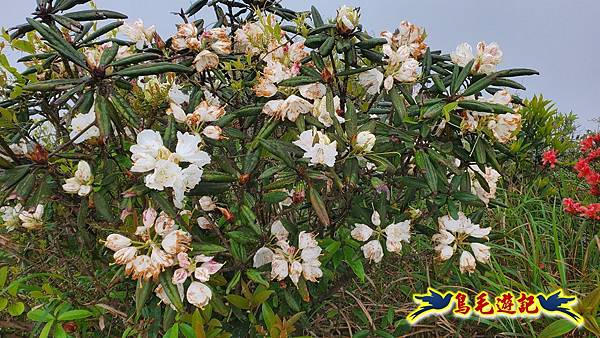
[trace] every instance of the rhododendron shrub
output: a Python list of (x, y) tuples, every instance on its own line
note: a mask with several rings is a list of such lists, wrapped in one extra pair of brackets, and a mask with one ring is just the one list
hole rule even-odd
[[(515, 137), (521, 125), (520, 100), (510, 90), (520, 86), (513, 77), (538, 74), (530, 69), (501, 69), (502, 52), (498, 44), (481, 42), (474, 49), (465, 42), (449, 55), (428, 46), (426, 29), (408, 22), (390, 23), (391, 30), (372, 37), (361, 24), (359, 9), (343, 6), (332, 19), (324, 19), (316, 9), (298, 13), (271, 1), (198, 1), (181, 13), (175, 36), (160, 36), (153, 26), (112, 11), (83, 9), (83, 1), (39, 1), (33, 17), (12, 31), (12, 39), (30, 38), (32, 53), (20, 59), (28, 67), (15, 82), (9, 96), (0, 105), (12, 121), (2, 125), (1, 147), (3, 223), (6, 229), (41, 237), (74, 234), (99, 255), (115, 283), (136, 285), (120, 312), (139, 317), (162, 317), (167, 331), (176, 318), (183, 333), (192, 329), (227, 336), (219, 321), (232, 328), (275, 334), (292, 332), (304, 309), (318, 305), (341, 280), (365, 278), (365, 268), (387, 258), (404, 265), (403, 255), (419, 240), (430, 248), (418, 253), (423, 260), (432, 257), (455, 273), (480, 273), (494, 252), (485, 244), (496, 229), (484, 226), (486, 209), (497, 207), (495, 192), (503, 171), (496, 157)], [(194, 20), (195, 13), (216, 18)]]

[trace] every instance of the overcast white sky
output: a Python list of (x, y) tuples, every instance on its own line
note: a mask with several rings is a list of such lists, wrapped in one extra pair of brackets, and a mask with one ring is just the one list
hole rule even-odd
[[(327, 0), (314, 1), (283, 0), (290, 8), (299, 10), (309, 9), (312, 4), (316, 5), (324, 17), (334, 17), (336, 8), (344, 4), (361, 7), (361, 21), (370, 33), (378, 33), (383, 30), (393, 30), (401, 20), (407, 20), (425, 27), (428, 33), (427, 43), (433, 48), (451, 52), (459, 43), (466, 41), (473, 45), (481, 40), (498, 42), (505, 54), (501, 68), (524, 67), (538, 69), (542, 75), (521, 80), (527, 87), (526, 97), (542, 92), (546, 97), (554, 100), (562, 112), (574, 111), (579, 117), (579, 124), (582, 129), (596, 129), (598, 125), (590, 120), (600, 117), (600, 109), (595, 100), (600, 97), (600, 48), (598, 44), (600, 0), (502, 0), (498, 1), (468, 0), (443, 1), (435, 0)], [(175, 24), (181, 19), (168, 13), (189, 6), (192, 0), (95, 0), (99, 8), (121, 11), (132, 19), (141, 18), (148, 24), (155, 24), (162, 36), (167, 36), (175, 32)], [(0, 16), (0, 26), (8, 27), (22, 22), (35, 6), (35, 0), (4, 0)], [(198, 15), (213, 15), (205, 10)]]

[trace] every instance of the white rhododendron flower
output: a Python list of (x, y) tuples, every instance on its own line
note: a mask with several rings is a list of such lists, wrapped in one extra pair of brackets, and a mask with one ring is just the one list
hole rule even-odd
[(9, 230), (13, 230), (15, 228), (20, 225), (20, 220), (19, 215), (23, 209), (22, 205), (19, 203), (14, 206), (4, 206), (0, 207), (0, 213), (2, 213), (2, 222), (3, 226)]
[(222, 136), (223, 130), (218, 126), (212, 126), (212, 125), (204, 128), (202, 132), (202, 135), (208, 138), (215, 140), (220, 140), (225, 138), (227, 137)]
[(384, 74), (377, 69), (374, 68), (365, 72), (360, 73), (358, 78), (359, 82), (366, 90), (368, 94), (373, 95), (380, 93), (381, 88), (384, 78)]
[[(370, 241), (361, 247), (364, 257), (370, 261), (377, 263), (381, 261), (384, 255), (383, 248), (379, 240), (382, 236), (386, 238), (386, 247), (389, 252), (394, 252), (399, 253), (402, 248), (402, 241), (409, 243), (410, 239), (410, 219), (399, 223), (393, 223), (381, 230), (381, 220), (379, 212), (373, 211), (371, 218), (371, 223), (378, 229), (374, 230), (366, 224), (357, 223), (351, 233), (352, 238), (361, 242)], [(376, 239), (368, 240), (375, 234)]]
[(219, 58), (218, 55), (208, 50), (204, 50), (198, 53), (193, 62), (193, 64), (197, 72), (202, 72), (208, 69), (212, 69), (218, 66), (219, 62)]
[(516, 137), (515, 135), (517, 131), (521, 125), (521, 114), (506, 113), (504, 114), (496, 114), (495, 119), (489, 120), (487, 127), (492, 131), (494, 136), (498, 141), (502, 143), (506, 143), (510, 141)]
[(267, 102), (263, 107), (262, 112), (267, 115), (277, 119), (284, 120), (286, 118), (294, 123), (300, 114), (305, 114), (310, 113), (313, 107), (311, 103), (304, 99), (295, 95), (291, 95), (284, 100), (272, 100)]
[(226, 55), (231, 53), (232, 51), (231, 41), (229, 36), (225, 28), (220, 27), (218, 28), (214, 28), (208, 31), (203, 34), (203, 39), (207, 40), (209, 45), (212, 50), (219, 54)]
[(383, 249), (379, 240), (372, 240), (367, 243), (361, 247), (364, 257), (371, 262), (380, 263), (384, 255)]
[[(487, 206), (490, 200), (490, 199), (494, 199), (496, 194), (497, 187), (497, 183), (501, 176), (496, 170), (490, 167), (486, 167), (484, 172), (476, 165), (469, 166), (469, 170), (471, 173), (471, 181), (472, 193), (479, 197)], [(486, 181), (490, 191), (486, 191), (482, 186), (480, 182), (475, 178), (475, 173), (479, 173)]]
[(117, 251), (131, 245), (131, 240), (128, 238), (124, 236), (117, 234), (112, 234), (107, 237), (105, 244), (106, 247), (113, 251)]
[(225, 112), (224, 107), (217, 106), (209, 104), (208, 101), (204, 100), (195, 108), (194, 112), (186, 117), (186, 121), (188, 125), (192, 126), (196, 126), (202, 123), (207, 122), (212, 122), (217, 120), (226, 113)]
[(155, 33), (155, 26), (151, 26), (145, 29), (142, 19), (138, 19), (133, 23), (128, 23), (126, 22), (121, 26), (120, 31), (130, 39), (134, 42), (137, 49), (142, 49), (146, 46), (150, 45)]
[(424, 28), (418, 26), (407, 21), (401, 21), (401, 22), (395, 32), (384, 31), (380, 35), (387, 40), (387, 44), (391, 46), (392, 48), (397, 49), (401, 46), (406, 46), (413, 58), (419, 58), (425, 53), (427, 46), (424, 41), (426, 39), (427, 35)]
[(497, 43), (486, 44), (485, 42), (479, 42), (477, 46), (477, 55), (474, 55), (472, 48), (467, 42), (458, 45), (455, 52), (450, 55), (453, 62), (462, 67), (466, 66), (470, 61), (475, 60), (471, 72), (474, 74), (490, 74), (496, 71), (496, 66), (501, 62), (503, 54)]
[(186, 298), (189, 303), (199, 308), (204, 308), (209, 302), (212, 296), (212, 292), (210, 288), (206, 284), (199, 282), (195, 281), (191, 283), (186, 292)]
[[(94, 124), (96, 120), (94, 109), (92, 108), (88, 113), (84, 114), (79, 114), (74, 117), (71, 121), (71, 127), (72, 129), (69, 135), (71, 139), (75, 139), (73, 143), (77, 144), (81, 143), (89, 139), (94, 137), (98, 137), (100, 134), (99, 128)], [(78, 134), (83, 133), (80, 135)]]
[[(211, 161), (210, 156), (205, 152), (200, 150), (199, 145), (201, 141), (200, 137), (187, 133), (177, 132), (177, 144), (175, 153), (164, 147), (161, 135), (155, 131), (146, 129), (141, 132), (137, 135), (137, 143), (131, 146), (133, 165), (131, 169), (132, 172), (152, 172), (145, 177), (146, 186), (152, 189), (159, 190), (163, 190), (167, 187), (173, 188), (175, 205), (180, 206), (183, 200), (185, 192), (194, 187), (200, 182), (203, 171), (201, 168)], [(185, 169), (179, 165), (184, 161), (190, 164)]]
[(177, 51), (182, 50), (187, 48), (194, 50), (198, 49), (200, 46), (200, 42), (197, 37), (198, 37), (198, 30), (193, 23), (184, 23), (177, 25), (177, 31), (176, 35), (172, 39), (172, 43), (171, 47)]
[[(432, 239), (435, 244), (434, 248), (438, 254), (438, 258), (443, 261), (450, 259), (458, 248), (462, 249), (461, 257), (459, 261), (461, 273), (467, 272), (471, 273), (475, 271), (476, 261), (486, 264), (489, 262), (490, 256), (489, 247), (480, 243), (469, 243), (469, 237), (483, 239), (487, 239), (487, 236), (490, 232), (491, 228), (482, 228), (477, 224), (471, 223), (473, 222), (460, 211), (456, 220), (448, 215), (438, 218), (439, 233), (433, 235)], [(475, 258), (468, 250), (469, 247), (475, 254)]]
[(356, 139), (356, 148), (361, 151), (367, 153), (367, 152), (371, 152), (374, 145), (375, 145), (376, 139), (375, 135), (368, 131), (362, 131), (357, 134)]
[(80, 196), (85, 196), (89, 194), (91, 190), (91, 183), (93, 182), (93, 178), (89, 164), (85, 161), (79, 161), (74, 177), (66, 179), (66, 183), (61, 186), (66, 192), (74, 194), (78, 194)]
[(19, 213), (19, 218), (21, 222), (21, 226), (27, 229), (32, 230), (40, 229), (43, 225), (44, 205), (38, 204), (33, 211), (24, 209)]
[(340, 111), (340, 99), (337, 95), (333, 99), (333, 112), (331, 113), (327, 110), (327, 102), (326, 98), (317, 99), (316, 98), (314, 102), (312, 114), (327, 128), (333, 125), (333, 120), (331, 114), (333, 114), (337, 119), (339, 123), (344, 123), (345, 119), (341, 116), (338, 115), (338, 111)]
[(336, 23), (338, 30), (343, 33), (350, 33), (355, 29), (359, 22), (359, 14), (357, 9), (344, 5), (337, 10)]
[(468, 251), (464, 250), (461, 255), (459, 261), (459, 266), (461, 274), (466, 272), (471, 273), (475, 272), (476, 265), (476, 261), (474, 256)]
[(318, 82), (310, 84), (304, 85), (298, 87), (300, 94), (307, 99), (314, 100), (319, 99), (326, 95), (326, 87), (322, 83)]
[(323, 164), (332, 168), (335, 164), (335, 159), (337, 155), (337, 151), (336, 149), (337, 145), (336, 141), (331, 142), (327, 136), (322, 132), (314, 130), (308, 130), (301, 133), (298, 141), (291, 142), (305, 151), (304, 158), (310, 158), (309, 165)]
[(211, 211), (217, 208), (216, 204), (214, 202), (210, 196), (202, 196), (199, 201), (201, 208), (204, 211)]

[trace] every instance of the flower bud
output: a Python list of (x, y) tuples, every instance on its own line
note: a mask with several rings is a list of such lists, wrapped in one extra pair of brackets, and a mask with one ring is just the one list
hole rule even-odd
[(363, 152), (371, 152), (373, 147), (375, 144), (376, 139), (375, 135), (368, 131), (363, 131), (358, 133), (356, 139), (356, 143), (355, 145), (357, 149)]
[(131, 245), (131, 240), (128, 238), (124, 236), (117, 234), (112, 234), (107, 237), (105, 244), (105, 246), (111, 250), (115, 251), (115, 252), (123, 248), (127, 247)]
[(351, 33), (355, 29), (359, 22), (359, 14), (357, 9), (344, 5), (337, 10), (336, 23), (338, 31), (344, 34)]

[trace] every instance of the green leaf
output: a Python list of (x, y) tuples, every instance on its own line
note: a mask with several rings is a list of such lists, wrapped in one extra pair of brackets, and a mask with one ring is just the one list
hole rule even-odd
[(51, 320), (45, 324), (40, 334), (39, 338), (47, 338), (54, 324), (54, 320)]
[(456, 73), (456, 76), (453, 76), (453, 81), (451, 85), (451, 94), (453, 95), (457, 92), (460, 87), (464, 82), (470, 73), (472, 67), (475, 61), (474, 59), (473, 59), (462, 68), (459, 73)]
[(364, 282), (366, 277), (363, 264), (361, 260), (359, 259), (345, 259), (346, 262), (351, 268), (355, 274), (360, 280), (362, 282)]
[(96, 123), (100, 132), (101, 137), (104, 138), (111, 136), (111, 129), (112, 129), (108, 106), (109, 102), (102, 94), (96, 95), (95, 105)]
[(320, 27), (324, 25), (324, 22), (318, 10), (315, 6), (311, 6), (311, 16), (313, 23), (315, 27)]
[(157, 203), (161, 210), (165, 212), (170, 216), (174, 218), (177, 217), (177, 212), (171, 202), (166, 199), (160, 191), (151, 190), (150, 193), (151, 196), (153, 201)]
[(252, 306), (255, 307), (264, 303), (274, 292), (273, 290), (263, 290), (256, 293), (252, 296)]
[(35, 309), (31, 309), (27, 314), (27, 317), (31, 320), (39, 322), (47, 322), (55, 318), (49, 313), (46, 310), (39, 308)]
[(311, 185), (309, 188), (309, 199), (312, 206), (316, 213), (319, 220), (323, 225), (327, 227), (330, 225), (330, 221), (328, 213), (326, 208), (318, 191)]
[(73, 310), (67, 311), (63, 313), (58, 316), (58, 320), (63, 321), (77, 320), (87, 318), (93, 316), (93, 313), (87, 310), (79, 309), (81, 310)]
[(551, 338), (556, 337), (563, 336), (575, 329), (577, 326), (568, 320), (564, 319), (560, 319), (555, 321), (543, 329), (540, 333), (538, 337), (541, 338)]
[(280, 202), (284, 200), (289, 196), (287, 192), (283, 191), (271, 191), (273, 192), (265, 193), (263, 196), (263, 200), (268, 203), (273, 204), (279, 203)]
[(260, 139), (259, 142), (262, 147), (270, 153), (274, 155), (284, 162), (287, 166), (291, 168), (295, 168), (294, 163), (288, 151), (283, 148), (281, 144), (274, 140), (268, 140)]
[(462, 96), (469, 96), (478, 93), (483, 90), (489, 86), (497, 79), (497, 75), (494, 73), (489, 75), (488, 75), (473, 83), (469, 86), (467, 88), (462, 94)]
[(251, 280), (266, 287), (269, 287), (269, 282), (265, 279), (264, 278), (260, 272), (255, 269), (248, 269), (246, 272), (246, 276)]
[(114, 93), (111, 97), (111, 101), (115, 109), (121, 118), (130, 126), (134, 128), (138, 128), (140, 124), (140, 119), (137, 115), (133, 109), (125, 99), (118, 94)]
[(125, 15), (114, 11), (106, 10), (97, 10), (85, 10), (72, 12), (64, 14), (65, 17), (78, 21), (92, 21), (108, 19), (125, 19), (129, 18)]
[(462, 100), (457, 102), (458, 106), (464, 109), (480, 112), (486, 112), (498, 114), (507, 113), (513, 113), (514, 111), (512, 108), (504, 105), (484, 102), (473, 100)]
[(323, 56), (328, 56), (332, 51), (335, 44), (335, 38), (332, 36), (331, 36), (327, 38), (319, 48), (319, 53)]
[(179, 326), (176, 322), (163, 336), (163, 338), (178, 338), (179, 334)]
[(25, 304), (22, 302), (18, 301), (18, 302), (10, 304), (7, 308), (7, 312), (12, 316), (15, 317), (20, 315), (24, 312), (25, 308)]
[(191, 68), (183, 65), (166, 62), (159, 62), (157, 63), (145, 64), (137, 65), (117, 71), (112, 75), (117, 75), (131, 77), (135, 77), (151, 75), (161, 74), (169, 72), (182, 73), (190, 73), (194, 71)]
[(172, 282), (172, 271), (166, 270), (159, 275), (160, 284), (161, 284), (171, 303), (176, 309), (180, 313), (184, 313), (184, 305), (181, 299), (178, 291), (176, 286)]
[(94, 206), (97, 213), (101, 218), (107, 221), (111, 222), (114, 220), (114, 216), (104, 194), (103, 194), (99, 192), (92, 195), (94, 203)]
[(84, 44), (85, 44), (92, 41), (97, 38), (115, 29), (120, 27), (123, 23), (123, 21), (115, 21), (104, 26), (91, 33), (79, 43)]
[(250, 304), (249, 300), (241, 296), (234, 294), (230, 294), (225, 296), (225, 297), (231, 304), (240, 309), (242, 309), (246, 310), (250, 308)]
[(436, 170), (430, 160), (428, 155), (422, 150), (418, 150), (415, 154), (415, 162), (419, 168), (425, 171), (425, 178), (429, 187), (432, 192), (436, 192), (438, 183), (437, 175), (435, 171)]
[(37, 31), (38, 31), (47, 42), (59, 53), (76, 64), (82, 67), (87, 69), (87, 64), (82, 54), (79, 52), (69, 43), (60, 36), (58, 32), (47, 26), (31, 18), (27, 18), (27, 22)]
[(6, 282), (8, 275), (8, 266), (4, 266), (0, 268), (0, 289), (3, 288)]
[(278, 83), (279, 86), (295, 87), (303, 85), (315, 83), (321, 81), (321, 78), (319, 78), (308, 76), (297, 76), (289, 79), (284, 80)]
[(271, 330), (276, 321), (276, 317), (273, 311), (269, 305), (268, 303), (263, 303), (262, 306), (261, 311), (265, 325), (266, 325), (268, 330)]
[(63, 329), (62, 325), (55, 325), (54, 330), (54, 338), (67, 338), (68, 336), (65, 330)]
[(136, 316), (139, 316), (153, 289), (154, 284), (151, 280), (145, 281), (140, 278), (137, 283), (136, 287), (135, 298)]
[(198, 0), (191, 4), (190, 6), (185, 12), (188, 16), (192, 16), (202, 9), (208, 2), (208, 0)]
[(392, 104), (394, 108), (394, 110), (399, 117), (401, 122), (402, 121), (403, 121), (407, 114), (406, 108), (404, 103), (404, 99), (402, 95), (401, 96), (396, 86), (394, 86), (390, 89), (389, 93)]

